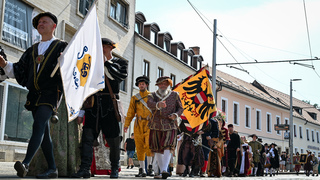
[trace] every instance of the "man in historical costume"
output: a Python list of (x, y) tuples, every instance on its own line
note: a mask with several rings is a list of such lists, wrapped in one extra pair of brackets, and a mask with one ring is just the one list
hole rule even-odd
[(222, 175), (222, 158), (224, 155), (224, 144), (222, 131), (220, 131), (223, 123), (220, 123), (224, 121), (226, 117), (224, 113), (219, 110), (216, 116), (210, 119), (211, 127), (211, 133), (204, 139), (208, 140), (208, 145), (213, 150), (209, 152), (208, 165), (207, 169), (208, 175), (208, 177), (221, 177)]
[(107, 82), (108, 80), (112, 89), (113, 94), (119, 99), (119, 90), (120, 84), (127, 76), (127, 68), (128, 64), (126, 60), (112, 56), (112, 50), (116, 47), (114, 42), (107, 38), (102, 38), (103, 52), (105, 58), (104, 67), (106, 79), (105, 88), (93, 95), (94, 97), (94, 104), (92, 108), (85, 109), (85, 113), (80, 114), (78, 118), (78, 123), (81, 123), (83, 120), (83, 115), (85, 114), (85, 123), (83, 127), (81, 154), (81, 163), (80, 168), (78, 172), (72, 175), (72, 177), (79, 178), (83, 177), (86, 178), (90, 178), (90, 172), (89, 172), (92, 161), (93, 147), (93, 142), (98, 136), (101, 129), (110, 148), (110, 152), (111, 170), (110, 178), (118, 178), (118, 174), (120, 155), (120, 143), (121, 139), (119, 135), (120, 131), (119, 123), (116, 117), (115, 112), (116, 114), (113, 104), (108, 87)]
[(222, 173), (226, 173), (226, 172), (228, 168), (228, 157), (227, 144), (229, 143), (230, 139), (228, 130), (225, 126), (225, 120), (223, 121), (219, 121), (219, 127), (221, 127), (220, 130), (222, 134), (224, 143), (224, 156), (222, 158)]
[[(185, 170), (183, 174), (183, 177), (187, 176), (188, 173), (189, 177), (193, 177), (199, 173), (199, 169), (203, 167), (205, 159), (203, 149), (202, 149), (200, 136), (209, 130), (211, 127), (209, 123), (205, 123), (202, 128), (202, 129), (193, 134), (187, 131), (185, 127), (186, 126), (181, 125), (184, 123), (180, 123), (180, 131), (182, 131), (183, 136), (183, 140), (179, 149), (178, 154), (178, 164), (182, 164), (185, 166)], [(189, 166), (191, 166), (191, 171), (189, 172)], [(197, 142), (196, 144), (193, 142)]]
[(157, 160), (160, 167), (160, 175), (154, 178), (161, 178), (166, 179), (169, 175), (167, 168), (169, 164), (171, 156), (171, 151), (175, 151), (177, 140), (177, 127), (178, 129), (177, 119), (179, 118), (183, 111), (182, 105), (179, 96), (177, 92), (172, 91), (168, 89), (169, 85), (172, 86), (172, 81), (168, 76), (164, 76), (157, 79), (156, 84), (158, 87), (158, 91), (151, 93), (148, 97), (147, 106), (152, 110), (153, 114), (153, 118), (150, 120), (148, 125), (150, 129), (149, 144), (151, 151), (155, 153), (155, 157)]
[(238, 133), (234, 132), (233, 124), (229, 124), (228, 127), (229, 134), (230, 138), (230, 140), (227, 146), (228, 158), (228, 162), (229, 172), (228, 176), (231, 177), (235, 175), (237, 175), (239, 170), (236, 169), (236, 166), (240, 166), (240, 164), (238, 162), (238, 157), (240, 153), (240, 135), (239, 137)]
[(305, 162), (304, 168), (306, 176), (309, 176), (310, 175), (310, 171), (313, 170), (312, 159), (311, 151), (307, 150), (307, 155), (306, 164)]
[(269, 153), (268, 151), (267, 157), (271, 158), (270, 159), (270, 163), (271, 165), (269, 170), (270, 174), (270, 177), (272, 177), (272, 174), (275, 175), (275, 169), (279, 168), (279, 157), (278, 150), (276, 148), (277, 145), (274, 143), (273, 142), (270, 146)]
[(252, 176), (256, 176), (257, 174), (258, 167), (260, 163), (260, 153), (262, 149), (262, 145), (261, 143), (257, 141), (258, 137), (256, 134), (253, 134), (248, 137), (252, 137), (252, 141), (249, 142), (248, 145), (251, 146), (253, 155), (253, 159), (254, 167), (252, 174)]
[[(147, 89), (149, 85), (150, 81), (148, 77), (144, 76), (136, 77), (135, 85), (139, 88), (140, 92), (131, 97), (130, 103), (125, 122), (124, 127), (124, 132), (127, 132), (128, 127), (129, 127), (132, 120), (135, 117), (134, 127), (135, 139), (137, 154), (138, 161), (140, 166), (139, 171), (136, 177), (146, 177), (147, 174), (151, 176), (153, 175), (152, 164), (152, 157), (153, 155), (149, 147), (149, 138), (150, 130), (148, 126), (148, 122), (152, 119), (152, 113), (147, 105), (148, 95), (151, 93)], [(145, 171), (145, 156), (147, 156), (148, 171), (146, 175)]]
[(15, 63), (3, 60), (5, 59), (0, 55), (0, 66), (4, 69), (5, 75), (0, 76), (1, 80), (8, 78), (15, 78), (20, 85), (25, 87), (29, 90), (25, 107), (27, 110), (32, 111), (32, 115), (34, 119), (32, 131), (32, 135), (29, 142), (25, 158), (22, 162), (18, 161), (15, 163), (14, 167), (19, 177), (25, 177), (28, 171), (29, 164), (35, 154), (41, 145), (41, 147), (48, 163), (48, 169), (45, 173), (37, 175), (37, 178), (56, 178), (58, 174), (57, 168), (54, 160), (52, 140), (51, 141), (50, 133), (49, 120), (53, 113), (57, 111), (57, 103), (60, 99), (61, 95), (63, 91), (61, 78), (59, 73), (56, 73), (51, 79), (50, 75), (57, 63), (58, 58), (68, 44), (66, 42), (59, 40), (54, 37), (54, 32), (58, 22), (56, 16), (49, 12), (45, 12), (39, 14), (33, 18), (33, 27), (38, 31), (42, 38), (40, 43), (36, 43), (25, 51), (19, 61)]

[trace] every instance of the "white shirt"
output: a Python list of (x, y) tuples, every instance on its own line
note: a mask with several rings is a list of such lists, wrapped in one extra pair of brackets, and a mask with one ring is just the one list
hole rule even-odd
[[(1, 81), (2, 80), (5, 80), (7, 78), (15, 78), (14, 73), (13, 67), (13, 63), (8, 61), (7, 60), (7, 65), (3, 68), (5, 72), (5, 75), (0, 76)], [(53, 35), (53, 38), (47, 41), (41, 41), (38, 46), (38, 55), (43, 55), (49, 47), (53, 40), (54, 41), (56, 39)], [(39, 70), (40, 64), (38, 64), (37, 71)]]

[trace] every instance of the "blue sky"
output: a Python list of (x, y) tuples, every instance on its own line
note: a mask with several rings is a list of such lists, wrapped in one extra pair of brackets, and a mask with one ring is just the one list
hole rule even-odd
[[(218, 34), (223, 36), (218, 39), (222, 42), (217, 41), (217, 63), (229, 63), (254, 61), (255, 59), (259, 61), (274, 60), (301, 59), (305, 59), (313, 57), (320, 57), (320, 16), (319, 14), (320, 0), (305, 0), (311, 48), (311, 54), (310, 52), (305, 17), (303, 0), (190, 0), (191, 3), (202, 13), (207, 24), (212, 28), (213, 19), (217, 19)], [(136, 11), (142, 12), (145, 16), (148, 23), (156, 22), (159, 26), (161, 32), (169, 31), (173, 38), (173, 42), (183, 41), (185, 47), (200, 46), (200, 53), (204, 58), (205, 63), (212, 64), (212, 33), (192, 8), (187, 0), (136, 0)], [(302, 79), (302, 81), (294, 82), (293, 87), (294, 91), (293, 96), (301, 100), (310, 100), (312, 104), (316, 103), (320, 104), (320, 98), (319, 94), (320, 86), (320, 77), (311, 69), (303, 66), (286, 63), (279, 63), (275, 64), (266, 64), (242, 65), (243, 69), (247, 70), (250, 74), (224, 66), (217, 66), (218, 69), (249, 82), (256, 80), (263, 84), (288, 94), (290, 93), (289, 88), (290, 79)], [(320, 61), (304, 62), (304, 64), (314, 65), (316, 71), (320, 76)], [(231, 52), (232, 56), (227, 52)]]

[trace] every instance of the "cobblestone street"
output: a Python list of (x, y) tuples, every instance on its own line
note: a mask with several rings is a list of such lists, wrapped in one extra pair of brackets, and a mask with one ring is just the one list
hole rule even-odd
[[(296, 174), (285, 173), (283, 173), (272, 177), (268, 176), (269, 177), (231, 177), (233, 178), (227, 177), (221, 177), (220, 180), (235, 179), (233, 180), (240, 179), (238, 180), (243, 179), (266, 180), (270, 179), (277, 180), (277, 179), (282, 180), (294, 180), (315, 179), (319, 179), (319, 177), (315, 177), (311, 176), (308, 177), (301, 173), (298, 177)], [(20, 178), (16, 176), (16, 172), (13, 167), (14, 163), (12, 162), (0, 162), (0, 179), (35, 179), (37, 178), (33, 177)], [(134, 176), (138, 171), (138, 169), (139, 168), (135, 167), (132, 169), (128, 169), (127, 170), (125, 166), (122, 166), (122, 170), (119, 175), (119, 179), (129, 180), (136, 179), (141, 179)], [(196, 177), (194, 178), (184, 177), (178, 176), (174, 174), (173, 176), (168, 178), (169, 179), (175, 180), (180, 179), (195, 179), (193, 180), (200, 179), (212, 179), (207, 177), (203, 178)], [(93, 179), (110, 179), (109, 176), (97, 176), (90, 178)], [(66, 179), (64, 180), (71, 179), (75, 179), (73, 178), (62, 178), (64, 177), (58, 179)], [(155, 179), (151, 177), (146, 177), (148, 178), (143, 178), (146, 179)], [(218, 179), (219, 178), (214, 178), (214, 179)]]

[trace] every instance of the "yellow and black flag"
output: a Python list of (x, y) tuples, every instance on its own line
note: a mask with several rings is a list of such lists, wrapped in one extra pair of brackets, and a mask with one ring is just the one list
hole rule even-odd
[(215, 101), (212, 90), (210, 81), (209, 80), (210, 73), (204, 68), (200, 69), (196, 74), (189, 77), (183, 82), (177, 85), (174, 89), (174, 91), (179, 92), (180, 99), (184, 110), (181, 116), (182, 122), (185, 126), (187, 130), (194, 133), (202, 129), (203, 123), (208, 124), (208, 119), (215, 116), (217, 109), (215, 105)]

